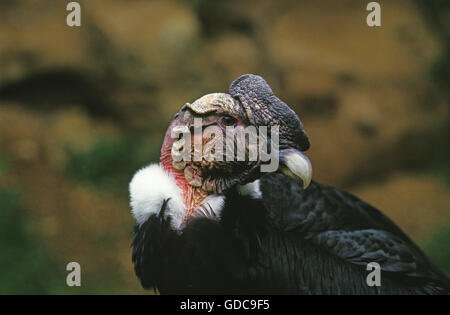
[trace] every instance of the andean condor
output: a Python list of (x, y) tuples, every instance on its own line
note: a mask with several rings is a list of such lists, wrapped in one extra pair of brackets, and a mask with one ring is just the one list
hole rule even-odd
[[(132, 256), (136, 274), (144, 288), (157, 288), (161, 294), (448, 294), (450, 290), (449, 280), (431, 264), (419, 248), (390, 220), (375, 208), (349, 193), (311, 181), (311, 165), (303, 152), (309, 148), (309, 140), (297, 115), (275, 95), (264, 79), (256, 75), (246, 74), (235, 80), (230, 86), (229, 93), (216, 93), (205, 95), (191, 104), (187, 103), (176, 113), (166, 133), (161, 151), (160, 163), (148, 166), (136, 172), (130, 184), (130, 203), (136, 222), (133, 233)], [(188, 133), (193, 141), (183, 143), (176, 138), (175, 131), (190, 132), (197, 127), (203, 130), (207, 126), (216, 126), (225, 137), (227, 127), (266, 126), (279, 128), (278, 153), (280, 165), (276, 172), (261, 172), (262, 161), (208, 159), (200, 148), (200, 159), (178, 158), (181, 153), (195, 154), (195, 134)], [(369, 286), (366, 280), (369, 273), (367, 266), (371, 261), (380, 265), (381, 286)], [(200, 134), (200, 142), (205, 146), (216, 138)], [(195, 118), (202, 118), (200, 127), (195, 125)], [(249, 141), (245, 140), (247, 154)]]

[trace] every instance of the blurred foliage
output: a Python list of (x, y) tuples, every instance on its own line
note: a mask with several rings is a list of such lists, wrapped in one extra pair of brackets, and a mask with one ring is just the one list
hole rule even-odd
[(442, 92), (447, 93), (446, 97), (450, 97), (448, 91), (448, 87), (450, 84), (450, 27), (449, 18), (450, 2), (445, 0), (416, 0), (422, 13), (427, 20), (429, 24), (434, 30), (437, 35), (441, 37), (443, 44), (443, 49), (430, 68), (431, 80)]
[(449, 249), (450, 239), (450, 223), (433, 231), (431, 235), (427, 241), (424, 245), (424, 250), (427, 255), (434, 264), (443, 271), (446, 275), (450, 277), (450, 253)]
[(449, 49), (441, 54), (435, 61), (431, 68), (431, 77), (434, 82), (438, 87), (443, 89), (447, 89), (450, 84), (450, 46)]
[(115, 140), (99, 139), (86, 151), (75, 151), (69, 147), (67, 151), (68, 156), (66, 166), (66, 175), (79, 182), (96, 188), (112, 190), (121, 193), (126, 193), (128, 184), (133, 174), (139, 169), (150, 163), (159, 161), (159, 144), (147, 143), (136, 138), (129, 137)]
[(57, 293), (61, 291), (65, 285), (65, 276), (62, 272), (61, 268), (51, 259), (46, 251), (38, 247), (39, 244), (37, 232), (27, 216), (27, 212), (22, 206), (20, 202), (20, 192), (11, 188), (6, 190), (0, 190), (0, 247), (2, 252), (0, 258), (0, 294), (31, 294), (35, 293), (46, 294)]
[(4, 159), (4, 157), (0, 155), (0, 177), (4, 175), (2, 174), (5, 174), (9, 166), (8, 167), (8, 163), (7, 161), (5, 157)]
[(450, 147), (448, 146), (440, 149), (440, 154), (436, 155), (430, 160), (428, 164), (428, 168), (429, 172), (438, 178), (442, 179), (450, 188)]
[(216, 36), (221, 33), (233, 31), (245, 34), (251, 34), (254, 30), (251, 21), (249, 20), (244, 12), (240, 12), (233, 3), (233, 1), (221, 1), (199, 0), (183, 0), (183, 2), (192, 7), (193, 10), (197, 15), (202, 27), (203, 36), (209, 37)]
[[(81, 287), (67, 287), (66, 282), (66, 277), (69, 272), (65, 270), (65, 263), (53, 258), (50, 251), (42, 243), (42, 236), (37, 229), (37, 225), (30, 219), (29, 212), (22, 204), (21, 198), (22, 194), (19, 189), (8, 188), (0, 190), (0, 247), (2, 251), (0, 258), (0, 282), (0, 294), (59, 294), (65, 292), (73, 294), (83, 294), (120, 293), (120, 285), (123, 281), (120, 276), (107, 267), (102, 271), (91, 274), (81, 273)], [(99, 233), (98, 242), (108, 244), (104, 234)]]

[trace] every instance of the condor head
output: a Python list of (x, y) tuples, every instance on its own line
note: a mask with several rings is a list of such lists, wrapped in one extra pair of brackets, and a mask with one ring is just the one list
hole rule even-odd
[[(206, 216), (211, 217), (218, 216), (218, 208), (223, 207), (223, 192), (237, 185), (244, 185), (257, 179), (266, 171), (280, 171), (301, 181), (306, 189), (311, 180), (312, 170), (309, 160), (302, 152), (309, 148), (309, 141), (300, 119), (287, 105), (274, 95), (270, 87), (261, 76), (246, 74), (235, 80), (231, 85), (228, 93), (218, 93), (208, 94), (191, 103), (185, 103), (174, 116), (166, 133), (161, 151), (160, 165), (176, 185), (171, 194), (164, 194), (169, 198), (173, 199), (172, 208), (178, 208), (174, 226), (178, 228), (183, 226), (193, 217)], [(138, 172), (130, 185), (131, 196), (133, 208), (133, 189)], [(158, 181), (157, 175), (147, 180)], [(135, 193), (134, 204), (139, 204)], [(160, 185), (164, 185), (165, 179), (161, 179)], [(175, 192), (181, 193), (181, 198), (177, 197)], [(154, 182), (150, 185), (158, 186), (158, 182)]]

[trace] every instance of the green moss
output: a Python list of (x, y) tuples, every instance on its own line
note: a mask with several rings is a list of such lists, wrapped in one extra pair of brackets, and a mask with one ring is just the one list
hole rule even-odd
[(123, 138), (118, 140), (113, 140), (99, 139), (86, 151), (81, 152), (68, 149), (68, 161), (66, 165), (66, 175), (71, 178), (81, 183), (97, 188), (111, 190), (120, 193), (127, 193), (127, 186), (133, 175), (138, 169), (148, 164), (159, 160), (159, 146), (152, 143), (146, 143), (142, 141), (134, 139)]
[(60, 292), (65, 285), (65, 276), (54, 261), (39, 247), (38, 239), (27, 217), (27, 213), (20, 203), (20, 193), (16, 190), (8, 189), (10, 190), (0, 190), (0, 246), (2, 253), (0, 257), (0, 294), (31, 294), (35, 293), (44, 294), (50, 294)]
[(448, 276), (450, 277), (450, 252), (449, 248), (450, 240), (450, 221), (448, 224), (441, 227), (437, 229), (432, 233), (430, 237), (425, 243), (423, 247), (426, 254), (433, 263)]

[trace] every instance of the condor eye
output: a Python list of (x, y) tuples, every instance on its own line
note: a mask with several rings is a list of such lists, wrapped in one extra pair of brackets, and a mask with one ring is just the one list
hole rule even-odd
[(225, 126), (232, 126), (236, 124), (237, 122), (237, 120), (233, 117), (226, 115), (221, 118), (221, 123)]

